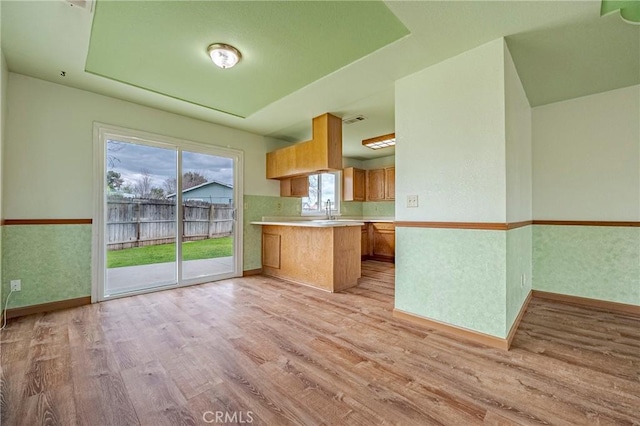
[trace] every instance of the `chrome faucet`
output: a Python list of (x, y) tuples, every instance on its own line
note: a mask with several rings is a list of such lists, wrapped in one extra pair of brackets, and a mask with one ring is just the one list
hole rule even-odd
[(325, 204), (325, 209), (328, 221), (329, 220), (333, 220), (335, 218), (332, 216), (331, 201), (332, 200), (328, 199), (327, 200)]

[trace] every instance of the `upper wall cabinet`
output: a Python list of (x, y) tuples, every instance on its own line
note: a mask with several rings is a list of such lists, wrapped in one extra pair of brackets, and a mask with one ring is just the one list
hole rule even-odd
[(373, 169), (367, 171), (367, 201), (380, 201), (385, 199), (385, 176), (384, 169)]
[(395, 167), (388, 167), (384, 169), (385, 175), (385, 200), (395, 200)]
[(312, 174), (321, 171), (342, 169), (342, 119), (327, 113), (313, 119), (312, 126), (313, 139), (309, 141), (295, 144), (291, 146), (267, 153), (267, 179), (284, 179), (292, 177)]
[(367, 201), (374, 201), (395, 200), (395, 167), (388, 167), (383, 169), (375, 169), (367, 171), (367, 182), (366, 187), (367, 191), (366, 196)]
[(366, 198), (366, 170), (350, 167), (344, 169), (342, 174), (343, 176), (343, 201), (364, 201)]
[(395, 199), (395, 167), (388, 167), (380, 169), (365, 170), (351, 167), (343, 169), (343, 201), (382, 201)]
[(301, 176), (285, 179), (280, 179), (280, 197), (307, 197), (309, 194), (309, 185), (308, 176)]

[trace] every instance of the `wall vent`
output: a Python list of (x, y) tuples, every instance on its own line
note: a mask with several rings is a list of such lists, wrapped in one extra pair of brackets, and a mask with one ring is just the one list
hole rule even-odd
[(363, 121), (367, 118), (362, 115), (352, 116), (354, 117), (344, 118), (342, 121), (342, 122), (347, 125)]

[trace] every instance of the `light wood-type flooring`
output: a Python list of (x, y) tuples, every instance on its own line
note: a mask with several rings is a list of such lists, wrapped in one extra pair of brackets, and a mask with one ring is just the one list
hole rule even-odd
[(2, 391), (1, 397), (2, 425), (185, 425), (233, 423), (243, 424), (364, 425), (389, 424), (419, 425), (526, 424), (587, 425), (640, 424), (640, 318), (536, 300), (531, 301), (509, 353), (460, 340), (392, 318), (394, 265), (370, 261), (364, 263), (360, 286), (335, 295), (270, 278), (255, 276), (126, 298), (74, 309), (14, 319), (1, 334)]

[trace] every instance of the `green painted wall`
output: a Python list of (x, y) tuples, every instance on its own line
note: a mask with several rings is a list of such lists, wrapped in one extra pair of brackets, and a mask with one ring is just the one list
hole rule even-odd
[(2, 265), (3, 277), (3, 294), (8, 294), (10, 286), (9, 281), (13, 279), (22, 279), (22, 291), (13, 293), (10, 300), (9, 308), (19, 307), (87, 296), (91, 295), (91, 258), (92, 240), (91, 225), (29, 225), (25, 226), (2, 226), (3, 240)]
[[(510, 230), (506, 232), (506, 245), (507, 249), (506, 254), (507, 267), (506, 288), (506, 321), (505, 333), (508, 333), (524, 302), (532, 287), (532, 226), (527, 226)], [(524, 284), (521, 276), (524, 275)]]
[(465, 328), (500, 337), (505, 337), (506, 260), (506, 231), (500, 231), (417, 228), (396, 227), (396, 282), (403, 284), (396, 287), (395, 307), (401, 310)]
[(363, 212), (363, 204), (367, 204), (362, 202), (356, 201), (342, 201), (340, 207), (341, 215), (346, 216), (362, 216)]
[(362, 209), (362, 217), (395, 217), (395, 201), (380, 201), (378, 202), (363, 202)]
[[(396, 227), (396, 280), (405, 284), (396, 288), (395, 307), (401, 310), (461, 327), (500, 337), (505, 339), (531, 288), (532, 264), (532, 227), (528, 226), (508, 231), (416, 228)], [(521, 286), (521, 276), (524, 272), (527, 279)]]
[(351, 202), (341, 202), (341, 214), (344, 216), (380, 217), (395, 217), (395, 201), (367, 202), (359, 202), (353, 201)]
[(534, 225), (533, 230), (533, 289), (538, 290), (630, 304), (640, 305), (640, 228), (622, 227), (554, 226)]
[(244, 270), (250, 270), (262, 268), (261, 259), (261, 225), (251, 225), (250, 222), (261, 220), (263, 216), (293, 216), (300, 215), (301, 203), (299, 198), (288, 198), (265, 196), (245, 195), (244, 198), (243, 234), (244, 242), (243, 266)]

